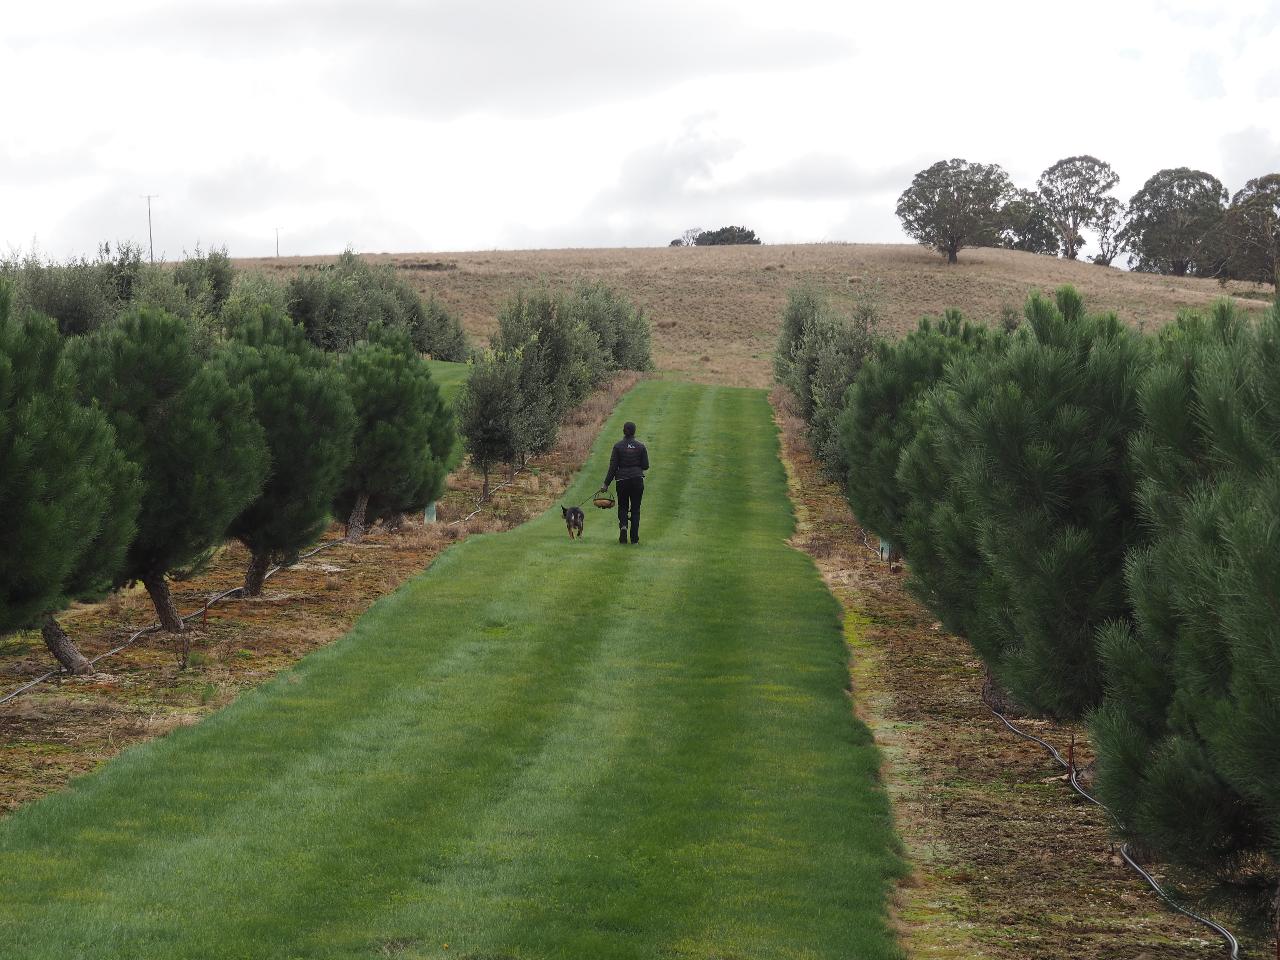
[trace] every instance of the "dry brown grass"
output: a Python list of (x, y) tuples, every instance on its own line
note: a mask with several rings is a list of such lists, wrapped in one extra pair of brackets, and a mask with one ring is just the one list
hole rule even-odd
[[(371, 260), (393, 263), (420, 292), (432, 291), (460, 313), (467, 330), (482, 341), (494, 330), (497, 308), (517, 288), (539, 281), (605, 280), (623, 289), (648, 311), (653, 322), (655, 363), (662, 372), (699, 382), (768, 387), (779, 314), (790, 286), (809, 281), (843, 299), (870, 292), (879, 298), (890, 330), (899, 334), (912, 328), (919, 318), (954, 306), (976, 320), (998, 320), (1004, 308), (1019, 310), (1028, 293), (1070, 283), (1082, 291), (1092, 309), (1113, 310), (1128, 322), (1154, 327), (1169, 321), (1183, 308), (1206, 306), (1225, 292), (1215, 281), (1146, 275), (1011, 251), (984, 249), (963, 250), (959, 264), (951, 266), (923, 247), (911, 245), (819, 244), (805, 245), (560, 250), (372, 255)], [(239, 260), (239, 266), (290, 273), (305, 264), (332, 261), (334, 257)], [(1225, 293), (1260, 295), (1266, 288), (1232, 283)], [(1255, 298), (1241, 301), (1250, 310), (1265, 306)]]

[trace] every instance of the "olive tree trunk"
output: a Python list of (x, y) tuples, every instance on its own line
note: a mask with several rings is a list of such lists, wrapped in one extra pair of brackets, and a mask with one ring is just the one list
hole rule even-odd
[(78, 650), (74, 644), (52, 615), (47, 615), (41, 629), (42, 637), (52, 655), (67, 672), (78, 675), (90, 675), (94, 673), (92, 665)]
[(366, 514), (369, 498), (367, 493), (361, 492), (357, 496), (347, 523), (346, 539), (348, 543), (356, 544), (362, 540), (367, 528), (366, 521)]

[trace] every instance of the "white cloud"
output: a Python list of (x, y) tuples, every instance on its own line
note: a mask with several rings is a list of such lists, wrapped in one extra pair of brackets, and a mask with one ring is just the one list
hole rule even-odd
[(865, 6), (824, 0), (690, 0), (628, 5), (569, 0), (475, 4), (457, 0), (341, 2), (59, 3), (14, 6), (0, 31), (0, 84), (10, 92), (0, 139), (0, 248), (38, 240), (55, 256), (89, 252), (103, 239), (146, 239), (145, 193), (156, 193), (156, 247), (173, 257), (196, 243), (226, 243), (236, 255), (269, 254), (280, 225), (282, 252), (471, 248), (534, 244), (665, 243), (686, 227), (744, 223), (769, 240), (902, 240), (892, 206), (916, 169), (950, 155), (1003, 164), (1024, 187), (1058, 158), (1088, 152), (1110, 161), (1122, 177), (1117, 193), (1127, 198), (1159, 167), (1191, 165), (1217, 173), (1233, 190), (1275, 158), (1262, 119), (1274, 113), (1276, 0), (1243, 0), (1222, 11), (1193, 2), (1081, 3), (1062, 9), (997, 0), (976, 12), (954, 2)]

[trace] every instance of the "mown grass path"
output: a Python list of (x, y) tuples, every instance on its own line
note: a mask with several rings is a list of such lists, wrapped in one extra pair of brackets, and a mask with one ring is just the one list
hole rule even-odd
[(470, 538), (367, 613), (351, 634), (206, 721), (126, 753), (66, 790), (0, 821), (0, 956), (171, 958), (328, 957), (613, 958), (884, 958), (897, 956), (885, 919), (885, 896), (898, 861), (875, 748), (851, 714), (838, 608), (807, 558), (786, 545), (793, 521), (767, 400), (762, 392), (646, 381), (625, 398), (565, 502), (583, 500), (597, 485), (622, 418), (637, 420), (653, 459), (640, 546), (619, 546), (613, 516), (589, 508), (586, 540), (569, 542), (557, 509), (511, 533)]

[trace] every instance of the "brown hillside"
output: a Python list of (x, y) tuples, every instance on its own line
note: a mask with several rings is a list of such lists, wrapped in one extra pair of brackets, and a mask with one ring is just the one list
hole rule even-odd
[[(1162, 325), (1186, 307), (1203, 307), (1225, 293), (1215, 281), (1147, 275), (994, 248), (965, 250), (955, 266), (921, 247), (912, 245), (815, 244), (674, 248), (589, 249), (374, 255), (369, 259), (398, 265), (422, 293), (430, 290), (460, 312), (467, 330), (483, 342), (494, 327), (496, 309), (515, 289), (543, 278), (563, 283), (580, 277), (605, 280), (627, 290), (650, 314), (654, 324), (654, 358), (660, 370), (697, 381), (765, 387), (769, 384), (779, 313), (789, 288), (807, 280), (847, 301), (864, 294), (876, 297), (892, 331), (905, 332), (921, 317), (955, 307), (974, 319), (997, 320), (1005, 309), (1019, 310), (1028, 293), (1069, 283), (1081, 290), (1092, 310), (1113, 310), (1128, 322), (1150, 326)], [(239, 260), (241, 267), (286, 273), (333, 257)], [(1226, 289), (1250, 309), (1263, 309), (1267, 288), (1233, 283)]]

